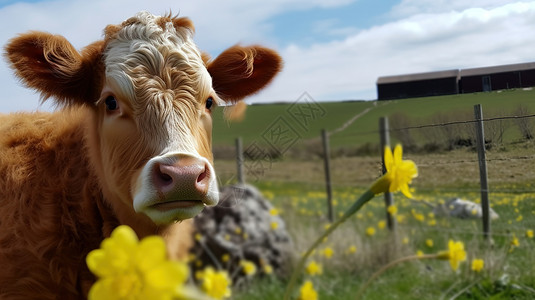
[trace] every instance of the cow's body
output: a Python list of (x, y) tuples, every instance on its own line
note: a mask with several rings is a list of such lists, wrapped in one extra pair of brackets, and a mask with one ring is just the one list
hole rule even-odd
[[(85, 263), (85, 256), (92, 250), (120, 224), (130, 225), (140, 237), (157, 233), (166, 239), (170, 255), (175, 258), (185, 255), (191, 244), (190, 221), (175, 222), (194, 216), (205, 205), (214, 205), (218, 199), (211, 154), (211, 119), (208, 101), (225, 96), (232, 100), (238, 100), (262, 88), (279, 70), (280, 58), (264, 48), (253, 48), (263, 54), (253, 59), (250, 66), (239, 69), (248, 59), (235, 57), (238, 52), (232, 50), (222, 59), (209, 63), (188, 43), (189, 35), (185, 33), (178, 40), (171, 35), (175, 32), (190, 31), (191, 24), (188, 20), (154, 16), (142, 13), (120, 25), (107, 28), (105, 41), (92, 44), (79, 55), (61, 38), (43, 33), (32, 33), (15, 38), (7, 48), (7, 56), (25, 84), (40, 91), (45, 98), (52, 97), (65, 109), (52, 113), (20, 113), (0, 116), (0, 299), (78, 299), (84, 297), (94, 280)], [(165, 64), (144, 57), (148, 70), (141, 69), (134, 60), (132, 69), (123, 65), (116, 66), (118, 61), (136, 58), (140, 52), (120, 38), (140, 39), (127, 31), (129, 26), (147, 26), (169, 38), (159, 50), (163, 61), (172, 47), (191, 47), (183, 61), (174, 61), (171, 68), (185, 72), (168, 77), (164, 75)], [(268, 73), (251, 69), (263, 61), (274, 65)], [(235, 86), (243, 84), (252, 79), (245, 89)], [(205, 81), (209, 72), (214, 84)], [(148, 39), (159, 38), (150, 33)]]

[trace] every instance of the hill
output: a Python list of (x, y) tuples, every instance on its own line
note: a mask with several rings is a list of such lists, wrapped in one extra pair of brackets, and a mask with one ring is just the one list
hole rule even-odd
[[(263, 105), (250, 105), (247, 110), (245, 119), (240, 123), (231, 123), (223, 119), (221, 107), (214, 112), (214, 147), (223, 146), (232, 146), (236, 137), (241, 136), (246, 146), (254, 142), (263, 145), (267, 144), (275, 139), (286, 138), (291, 142), (296, 141), (300, 142), (318, 138), (323, 127), (331, 134), (331, 146), (336, 147), (351, 146), (356, 144), (377, 143), (379, 138), (377, 133), (379, 117), (388, 116), (391, 120), (391, 129), (401, 125), (410, 126), (443, 123), (448, 120), (473, 120), (473, 106), (480, 103), (483, 108), (484, 118), (515, 115), (519, 106), (523, 106), (526, 113), (535, 112), (535, 90), (529, 89), (491, 92), (384, 101), (325, 102), (315, 103), (311, 102)], [(516, 131), (510, 128), (505, 131), (506, 139), (510, 141), (521, 136)], [(311, 109), (315, 109), (317, 113), (311, 113)]]

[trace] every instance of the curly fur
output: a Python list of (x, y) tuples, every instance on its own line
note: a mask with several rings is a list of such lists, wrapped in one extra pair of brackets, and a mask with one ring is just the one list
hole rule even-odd
[[(188, 144), (190, 148), (211, 161), (211, 115), (203, 109), (205, 98), (215, 93), (234, 101), (256, 92), (270, 82), (281, 66), (281, 59), (274, 51), (257, 46), (232, 48), (210, 63), (189, 41), (193, 32), (193, 25), (187, 18), (157, 17), (143, 12), (119, 25), (107, 26), (105, 40), (93, 43), (79, 52), (63, 37), (40, 32), (32, 32), (15, 37), (6, 47), (6, 56), (23, 84), (40, 92), (43, 99), (53, 98), (62, 109), (52, 113), (16, 113), (0, 117), (0, 299), (83, 299), (95, 279), (85, 265), (85, 257), (121, 223), (131, 226), (140, 238), (157, 233), (165, 238), (171, 258), (185, 257), (192, 244), (190, 220), (174, 224), (157, 225), (146, 215), (135, 212), (132, 206), (133, 180), (150, 157), (164, 150), (168, 138), (175, 137), (172, 145)], [(116, 84), (125, 115), (120, 118), (108, 115), (104, 103), (107, 85)], [(144, 31), (148, 42), (129, 48), (129, 37), (138, 40)], [(187, 44), (189, 48), (181, 56), (172, 48)], [(124, 67), (135, 57), (141, 58), (133, 68)], [(166, 40), (157, 40), (154, 32), (162, 33)], [(136, 47), (150, 50), (136, 53)]]

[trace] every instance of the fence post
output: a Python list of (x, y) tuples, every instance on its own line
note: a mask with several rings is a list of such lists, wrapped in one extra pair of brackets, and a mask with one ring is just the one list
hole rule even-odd
[(326, 184), (327, 199), (328, 213), (328, 218), (331, 223), (334, 221), (332, 202), (332, 190), (330, 172), (330, 154), (328, 134), (324, 128), (321, 132), (323, 145), (324, 155), (324, 165)]
[(483, 226), (483, 235), (486, 240), (490, 237), (490, 217), (489, 212), (490, 208), (488, 194), (488, 180), (486, 159), (484, 131), (482, 106), (478, 104), (474, 106), (474, 114), (476, 122), (476, 136), (478, 155), (479, 167), (480, 175), (481, 197), (482, 216)]
[(237, 170), (237, 176), (238, 182), (241, 186), (245, 183), (244, 166), (243, 149), (241, 136), (235, 139), (236, 148), (236, 152)]
[[(390, 147), (390, 141), (389, 130), (388, 117), (381, 117), (379, 120), (380, 142), (381, 148), (382, 172), (384, 174), (386, 173), (386, 169), (384, 159), (384, 150), (386, 146)], [(396, 227), (395, 221), (392, 215), (386, 211), (387, 226), (391, 231), (395, 231)], [(389, 206), (393, 205), (394, 203), (393, 197), (392, 193), (388, 192), (384, 193), (385, 209), (387, 210)]]

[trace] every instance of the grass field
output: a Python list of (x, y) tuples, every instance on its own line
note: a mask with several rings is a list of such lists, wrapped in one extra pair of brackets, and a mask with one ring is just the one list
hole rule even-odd
[[(513, 115), (516, 108), (520, 105), (527, 107), (530, 111), (535, 112), (535, 90), (513, 90), (496, 92), (408, 99), (389, 101), (363, 101), (330, 103), (328, 102), (316, 103), (309, 100), (313, 108), (320, 109), (307, 119), (307, 123), (304, 127), (300, 126), (294, 118), (296, 108), (292, 104), (250, 105), (247, 110), (245, 120), (240, 123), (230, 123), (224, 120), (220, 111), (214, 113), (214, 145), (233, 145), (234, 139), (240, 135), (246, 145), (255, 141), (260, 143), (264, 142), (262, 135), (275, 123), (281, 118), (299, 134), (300, 139), (306, 140), (319, 137), (321, 129), (325, 129), (330, 132), (338, 129), (355, 116), (368, 109), (366, 113), (349, 125), (346, 129), (331, 136), (331, 143), (333, 147), (377, 142), (378, 118), (398, 113), (404, 114), (416, 124), (430, 124), (441, 123), (435, 118), (438, 113), (450, 113), (469, 117), (473, 117), (473, 105), (481, 104), (484, 111), (484, 116)], [(512, 139), (516, 137), (513, 129), (506, 133)], [(302, 100), (295, 102), (304, 109), (306, 105)]]
[[(311, 280), (321, 299), (354, 299), (360, 287), (374, 272), (390, 261), (418, 253), (435, 253), (446, 248), (450, 239), (463, 241), (467, 252), (467, 259), (457, 272), (452, 271), (447, 261), (433, 260), (406, 262), (388, 271), (371, 284), (361, 299), (535, 299), (535, 254), (532, 250), (535, 245), (535, 202), (534, 142), (519, 141), (519, 134), (510, 126), (506, 133), (506, 146), (487, 152), (490, 206), (501, 216), (491, 224), (491, 243), (483, 238), (481, 221), (443, 218), (432, 215), (430, 207), (395, 194), (397, 228), (394, 236), (385, 226), (385, 207), (381, 197), (376, 197), (351, 219), (336, 230), (319, 248), (311, 259), (322, 266), (323, 274), (314, 276), (304, 273), (299, 282)], [(324, 117), (311, 120), (307, 127), (299, 127), (289, 112), (290, 104), (249, 106), (245, 123), (228, 124), (220, 118), (215, 120), (214, 145), (233, 145), (235, 137), (242, 136), (245, 145), (263, 140), (262, 136), (278, 118), (284, 118), (298, 132), (300, 141), (293, 146), (317, 152), (307, 141), (318, 137), (321, 127), (334, 132), (357, 114), (367, 111), (343, 130), (331, 136), (331, 145), (344, 147), (357, 144), (374, 143), (379, 139), (377, 134), (378, 118), (402, 112), (413, 119), (414, 124), (432, 124), (437, 113), (455, 113), (473, 115), (473, 104), (482, 104), (486, 116), (511, 115), (520, 104), (535, 112), (535, 91), (516, 90), (500, 92), (378, 102), (320, 103), (325, 112)], [(258, 187), (279, 210), (294, 241), (295, 259), (299, 257), (322, 232), (327, 224), (325, 186), (322, 160), (316, 155), (300, 158), (284, 156), (275, 160), (263, 161), (261, 172), (254, 172), (258, 162), (246, 161), (247, 181)], [(478, 202), (480, 198), (477, 154), (471, 147), (456, 150), (431, 153), (408, 153), (404, 156), (418, 164), (419, 176), (413, 184), (415, 198), (436, 204), (454, 196)], [(380, 158), (376, 156), (357, 156), (335, 157), (331, 162), (334, 208), (336, 218), (380, 175)], [(288, 277), (263, 276), (233, 289), (233, 299), (282, 299)], [(235, 182), (236, 162), (231, 159), (220, 159), (216, 156), (215, 166), (222, 185)], [(473, 259), (483, 259), (485, 264), (481, 273), (470, 270)], [(332, 249), (332, 257), (325, 257), (325, 249)], [(292, 297), (297, 300), (298, 287)], [(371, 227), (376, 233), (370, 234)]]
[[(405, 263), (386, 273), (367, 290), (364, 299), (404, 299), (533, 299), (535, 295), (535, 255), (531, 250), (535, 244), (535, 240), (529, 236), (529, 230), (535, 230), (535, 176), (532, 159), (515, 161), (505, 157), (525, 157), (534, 151), (533, 146), (524, 145), (524, 147), (506, 152), (489, 151), (489, 180), (491, 205), (501, 218), (492, 222), (492, 247), (483, 239), (481, 221), (441, 218), (433, 216), (430, 208), (399, 195), (395, 196), (398, 213), (397, 243), (385, 227), (385, 207), (381, 198), (374, 199), (349, 222), (343, 225), (322, 245), (313, 259), (323, 265), (323, 275), (311, 277), (321, 299), (354, 299), (358, 288), (371, 274), (389, 261), (400, 257), (414, 254), (419, 250), (425, 253), (433, 253), (445, 248), (449, 239), (460, 240), (466, 245), (468, 259), (456, 274), (445, 261), (429, 261)], [(273, 163), (260, 179), (252, 181), (279, 210), (294, 241), (296, 257), (303, 252), (322, 231), (326, 223), (326, 197), (323, 179), (323, 166), (321, 160), (304, 161), (285, 159)], [(445, 154), (422, 154), (406, 156), (418, 164), (420, 176), (413, 183), (415, 198), (437, 204), (453, 196), (478, 202), (479, 197), (476, 154), (472, 151), (458, 150)], [(334, 159), (332, 164), (335, 212), (337, 218), (378, 175), (379, 158), (364, 157)], [(288, 280), (268, 277), (236, 290), (234, 299), (281, 299)], [(236, 163), (232, 161), (216, 161), (216, 168), (222, 173), (221, 180), (233, 181), (232, 173)], [(485, 260), (484, 272), (478, 273), (471, 271), (470, 263), (475, 257)], [(325, 248), (332, 248), (335, 254), (329, 260), (319, 254)], [(376, 232), (372, 237), (365, 233), (372, 226)], [(348, 252), (352, 245), (358, 250), (354, 253)], [(429, 239), (433, 241), (432, 248), (425, 243)], [(515, 238), (519, 244), (515, 246)]]

